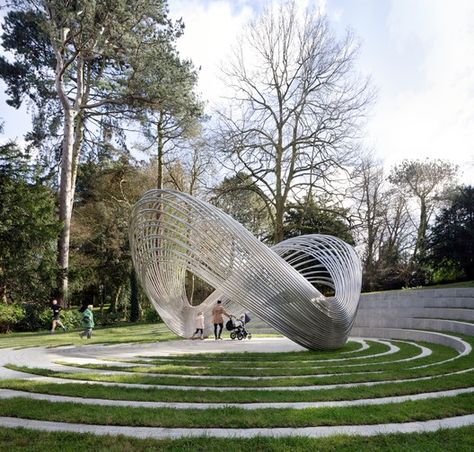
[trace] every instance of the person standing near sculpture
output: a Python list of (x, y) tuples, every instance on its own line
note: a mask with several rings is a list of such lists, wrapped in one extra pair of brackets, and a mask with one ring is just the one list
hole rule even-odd
[(53, 315), (52, 321), (51, 334), (54, 334), (56, 327), (59, 326), (66, 332), (66, 328), (63, 324), (60, 319), (60, 313), (62, 309), (60, 305), (58, 303), (56, 299), (52, 299), (51, 307)]
[(195, 321), (196, 329), (194, 333), (191, 338), (194, 339), (195, 335), (198, 334), (200, 335), (200, 340), (204, 339), (203, 332), (204, 334), (204, 316), (203, 312), (199, 311)]
[(88, 305), (86, 309), (83, 312), (83, 323), (84, 331), (79, 334), (82, 339), (85, 335), (89, 340), (92, 336), (92, 330), (94, 326), (94, 322), (92, 308), (93, 310), (93, 305)]
[(221, 300), (218, 300), (217, 303), (212, 310), (213, 321), (214, 327), (215, 340), (220, 339), (222, 340), (221, 335), (223, 327), (224, 319), (223, 317), (224, 315), (230, 319), (230, 316), (225, 310), (221, 303)]

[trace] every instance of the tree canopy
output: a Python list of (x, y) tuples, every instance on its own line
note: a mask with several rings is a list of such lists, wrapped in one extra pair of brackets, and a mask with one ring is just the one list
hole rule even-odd
[(55, 239), (60, 228), (56, 218), (55, 196), (53, 191), (41, 183), (35, 173), (35, 168), (15, 144), (10, 143), (0, 147), (0, 219), (0, 288), (0, 301), (11, 303), (15, 302), (34, 301), (45, 302), (50, 296), (56, 274), (55, 253), (56, 255)]
[(438, 279), (455, 279), (460, 276), (470, 280), (474, 278), (474, 186), (459, 186), (450, 200), (450, 205), (442, 209), (441, 213), (437, 216), (431, 232), (429, 243), (428, 258)]
[[(12, 2), (6, 16), (1, 45), (13, 54), (13, 62), (2, 56), (0, 63), (0, 74), (7, 84), (11, 104), (18, 107), (27, 96), (37, 109), (35, 139), (58, 137), (50, 152), (60, 155), (59, 219), (63, 226), (58, 242), (59, 287), (63, 298), (67, 298), (68, 286), (69, 251), (71, 219), (78, 164), (86, 146), (98, 147), (109, 144), (112, 136), (123, 136), (123, 128), (117, 126), (120, 121), (133, 119), (144, 110), (164, 109), (172, 115), (176, 110), (181, 118), (183, 99), (191, 99), (191, 89), (187, 89), (181, 96), (175, 95), (179, 88), (192, 87), (196, 81), (191, 64), (180, 59), (175, 47), (175, 41), (182, 34), (183, 26), (181, 21), (173, 22), (169, 19), (165, 0), (110, 1), (106, 0), (88, 1), (23, 0)], [(180, 99), (180, 105), (173, 109), (173, 99)]]
[(404, 160), (393, 168), (389, 178), (392, 183), (400, 189), (404, 196), (408, 195), (414, 198), (419, 204), (419, 217), (416, 243), (413, 253), (413, 260), (418, 259), (422, 260), (425, 256), (428, 225), (431, 216), (442, 200), (447, 198), (447, 187), (452, 184), (457, 172), (457, 167), (450, 162), (437, 159), (427, 159), (423, 161), (419, 160)]
[(372, 95), (368, 80), (361, 79), (353, 68), (357, 55), (357, 45), (351, 32), (339, 39), (331, 29), (326, 17), (313, 9), (300, 10), (294, 0), (266, 8), (263, 14), (249, 25), (224, 70), (225, 79), (234, 94), (227, 109), (220, 109), (220, 146), (226, 162), (235, 170), (248, 172), (259, 187), (261, 197), (271, 211), (274, 228), (274, 242), (283, 239), (283, 220), (288, 201), (298, 201), (313, 194), (317, 190), (334, 190), (335, 179), (341, 174), (341, 169), (352, 161), (356, 147), (354, 143)]
[(284, 219), (284, 239), (307, 234), (323, 234), (335, 236), (353, 245), (355, 244), (354, 237), (347, 219), (349, 215), (349, 211), (342, 209), (332, 208), (323, 203), (312, 200), (308, 203), (303, 205), (290, 205)]

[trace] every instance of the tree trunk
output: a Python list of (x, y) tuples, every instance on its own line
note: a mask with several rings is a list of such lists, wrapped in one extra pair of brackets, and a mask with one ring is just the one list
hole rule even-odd
[(282, 200), (277, 201), (275, 216), (274, 239), (274, 244), (278, 243), (282, 241), (284, 236), (283, 229), (284, 206)]
[(73, 199), (72, 173), (73, 159), (74, 133), (74, 122), (75, 116), (73, 110), (65, 110), (64, 134), (62, 151), (60, 184), (59, 197), (59, 218), (62, 225), (58, 246), (58, 265), (59, 269), (58, 286), (60, 293), (60, 303), (67, 306), (68, 294), (68, 273), (69, 255), (70, 233), (72, 211)]
[(117, 312), (118, 301), (119, 301), (121, 294), (122, 290), (122, 286), (119, 286), (116, 292), (114, 297), (111, 299), (111, 303), (109, 308), (109, 312)]
[(130, 322), (137, 322), (140, 318), (140, 311), (139, 300), (138, 285), (137, 276), (135, 270), (132, 268), (130, 272)]
[(0, 299), (2, 303), (7, 304), (7, 289), (6, 285), (2, 284), (0, 287)]
[(280, 124), (278, 127), (278, 142), (275, 151), (276, 151), (275, 174), (276, 178), (275, 197), (275, 214), (274, 237), (274, 243), (280, 243), (283, 239), (283, 221), (285, 202), (282, 189), (282, 177), (283, 139), (283, 133)]
[(84, 121), (83, 114), (79, 113), (77, 116), (76, 121), (74, 133), (73, 157), (72, 159), (71, 198), (71, 202), (73, 203), (74, 196), (76, 183), (80, 152), (83, 141), (84, 135)]
[(425, 257), (426, 245), (426, 241), (427, 221), (428, 223), (427, 216), (427, 209), (426, 204), (422, 198), (420, 206), (420, 222), (417, 235), (417, 240), (414, 255), (414, 259), (421, 258)]
[(162, 115), (160, 112), (159, 116), (159, 120), (157, 124), (157, 173), (158, 171), (157, 178), (157, 189), (163, 189), (163, 169), (164, 165), (163, 144), (163, 137), (164, 139), (163, 132)]

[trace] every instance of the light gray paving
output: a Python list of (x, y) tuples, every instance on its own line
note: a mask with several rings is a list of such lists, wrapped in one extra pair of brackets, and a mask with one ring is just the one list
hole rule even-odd
[(411, 395), (366, 399), (339, 401), (311, 402), (281, 402), (259, 403), (195, 403), (173, 402), (158, 402), (102, 399), (62, 396), (46, 394), (33, 393), (16, 390), (0, 389), (0, 399), (9, 399), (19, 397), (37, 400), (44, 400), (52, 402), (65, 402), (92, 405), (107, 406), (141, 407), (150, 408), (196, 409), (215, 409), (231, 407), (248, 410), (263, 409), (296, 409), (319, 408), (375, 405), (400, 403), (408, 401), (413, 401), (444, 397), (449, 397), (474, 392), (474, 387), (445, 391), (424, 393)]
[(441, 429), (448, 429), (457, 428), (474, 424), (474, 415), (467, 415), (436, 420), (432, 420), (421, 422), (396, 423), (384, 424), (294, 428), (263, 428), (241, 429), (207, 428), (165, 428), (92, 425), (54, 422), (31, 420), (18, 418), (0, 417), (0, 426), (7, 427), (21, 427), (36, 430), (62, 432), (89, 433), (100, 435), (124, 435), (129, 437), (163, 439), (176, 439), (184, 437), (217, 437), (230, 439), (235, 438), (250, 438), (259, 436), (272, 437), (292, 437), (296, 436), (309, 437), (324, 437), (338, 435), (372, 436), (381, 434), (396, 433), (432, 432)]
[(436, 379), (440, 379), (450, 375), (456, 375), (468, 373), (474, 371), (474, 368), (464, 370), (436, 375), (409, 379), (389, 380), (351, 383), (349, 383), (296, 386), (287, 386), (245, 387), (239, 386), (235, 387), (229, 386), (197, 386), (175, 385), (163, 385), (122, 383), (84, 380), (37, 376), (30, 374), (25, 374), (29, 380), (33, 381), (62, 384), (73, 383), (95, 385), (112, 386), (128, 388), (147, 389), (160, 389), (210, 391), (247, 391), (251, 390), (266, 391), (314, 391), (341, 388), (353, 388), (361, 386), (372, 386), (390, 384), (402, 384), (406, 382), (415, 382)]

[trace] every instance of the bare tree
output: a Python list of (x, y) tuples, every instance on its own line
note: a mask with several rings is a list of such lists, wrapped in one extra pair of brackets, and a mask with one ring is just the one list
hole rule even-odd
[(414, 262), (416, 258), (424, 258), (426, 250), (426, 239), (428, 225), (430, 218), (434, 211), (446, 197), (446, 190), (449, 185), (453, 183), (457, 172), (457, 166), (449, 162), (437, 159), (433, 160), (427, 159), (423, 161), (417, 160), (404, 160), (393, 168), (389, 178), (390, 182), (394, 184), (400, 191), (405, 196), (413, 197), (417, 201), (419, 209), (419, 219), (417, 229), (417, 237), (412, 257)]
[(368, 79), (360, 80), (353, 71), (358, 48), (350, 31), (341, 40), (331, 31), (326, 17), (311, 9), (300, 11), (293, 0), (265, 10), (261, 17), (249, 25), (224, 72), (225, 80), (234, 93), (228, 109), (220, 111), (219, 146), (227, 163), (237, 172), (242, 171), (252, 176), (247, 189), (260, 193), (273, 221), (275, 243), (283, 239), (283, 218), (289, 201), (296, 201), (303, 196), (311, 200), (314, 190), (332, 190), (335, 181), (354, 154), (354, 140), (357, 136), (367, 107), (373, 96)]
[(406, 257), (413, 248), (415, 235), (413, 226), (405, 197), (397, 190), (388, 186), (382, 164), (376, 161), (371, 154), (362, 158), (360, 165), (354, 171), (352, 180), (351, 197), (354, 203), (353, 208), (353, 218), (358, 235), (358, 243), (363, 246), (364, 287), (368, 290), (375, 290), (399, 284), (409, 271)]
[(373, 290), (376, 277), (376, 262), (383, 239), (386, 226), (385, 220), (387, 209), (385, 187), (385, 179), (382, 165), (375, 161), (371, 155), (363, 158), (360, 164), (355, 170), (353, 176), (354, 183), (352, 189), (352, 197), (355, 203), (354, 215), (359, 233), (359, 243), (364, 245), (363, 265), (364, 269), (365, 285), (369, 290)]
[(180, 191), (195, 195), (207, 185), (207, 180), (209, 173), (212, 173), (213, 165), (213, 155), (210, 151), (206, 142), (203, 138), (197, 138), (187, 142), (184, 147), (179, 147), (169, 151), (168, 154), (169, 160), (165, 161), (163, 165), (166, 170), (166, 174), (163, 180), (166, 186), (170, 186)]

